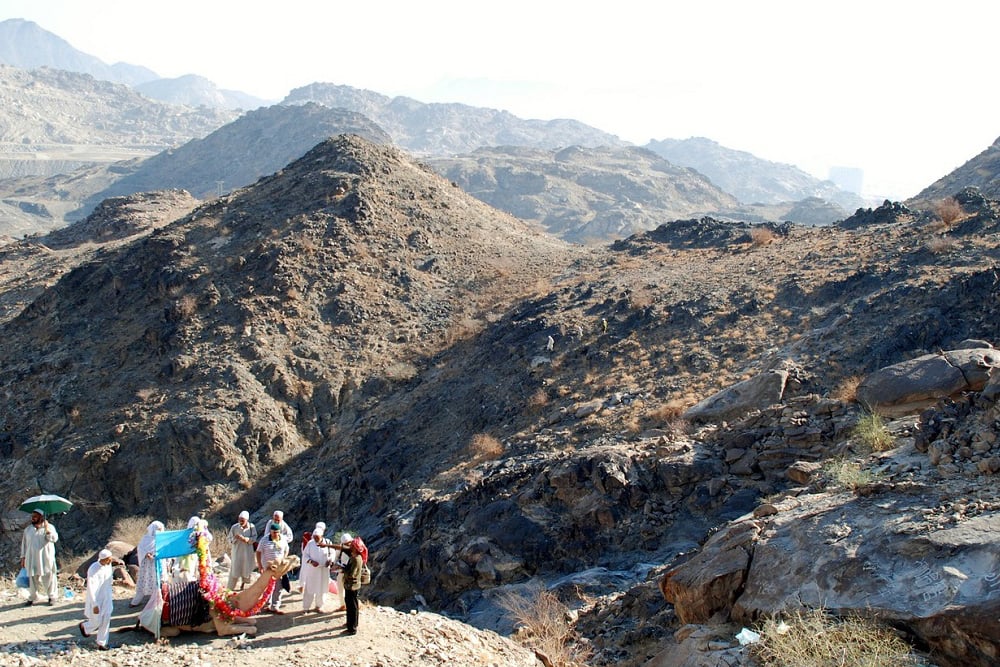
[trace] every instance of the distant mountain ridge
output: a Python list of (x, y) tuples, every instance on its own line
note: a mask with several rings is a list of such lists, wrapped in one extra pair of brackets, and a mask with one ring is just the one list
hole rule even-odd
[(392, 144), (392, 138), (365, 116), (342, 109), (331, 109), (314, 103), (294, 107), (274, 106), (254, 110), (217, 129), (202, 139), (191, 141), (175, 149), (162, 152), (145, 160), (133, 171), (90, 199), (92, 206), (108, 197), (128, 195), (139, 192), (168, 189), (184, 189), (200, 199), (208, 199), (215, 195), (219, 186), (226, 192), (248, 185), (259, 178), (278, 171), (330, 137), (342, 134), (355, 134), (377, 144)]
[(252, 110), (268, 104), (263, 99), (238, 91), (220, 89), (208, 79), (194, 74), (189, 74), (175, 78), (161, 78), (136, 85), (136, 90), (151, 98), (169, 103), (195, 107), (202, 106), (225, 109), (237, 109)]
[(18, 18), (0, 21), (0, 63), (29, 70), (45, 67), (92, 75), (96, 79), (131, 86), (144, 95), (159, 101), (196, 107), (203, 106), (221, 109), (253, 109), (271, 102), (237, 91), (221, 90), (207, 79), (193, 74), (172, 78), (163, 78), (148, 68), (126, 63), (106, 64), (98, 58), (78, 50), (63, 39), (30, 21)]
[(566, 240), (583, 243), (604, 241), (654, 229), (664, 221), (731, 211), (738, 207), (738, 201), (695, 170), (676, 166), (649, 150), (632, 146), (592, 148), (573, 146), (559, 151), (519, 147), (482, 148), (470, 154), (449, 158), (428, 159), (429, 165), (467, 192), (493, 206), (524, 219), (536, 222), (548, 231)]
[(820, 198), (838, 205), (850, 212), (866, 203), (862, 197), (843, 190), (830, 181), (821, 181), (793, 165), (764, 160), (748, 152), (727, 148), (708, 138), (693, 137), (684, 140), (670, 139), (650, 141), (645, 147), (675, 164), (693, 168), (704, 174), (718, 186), (736, 197), (745, 204), (761, 203), (767, 205), (813, 198)]
[(525, 120), (506, 111), (455, 103), (425, 103), (406, 97), (390, 97), (367, 90), (327, 83), (314, 83), (291, 91), (281, 104), (298, 104), (314, 102), (330, 107), (348, 109), (368, 116), (391, 135), (398, 145), (415, 154), (441, 156), (470, 152), (485, 146), (527, 146), (545, 149), (555, 149), (575, 145), (590, 147), (603, 146), (625, 146), (629, 144), (615, 136), (572, 119)]
[(159, 75), (145, 67), (123, 63), (109, 65), (97, 58), (76, 49), (65, 40), (39, 26), (32, 21), (16, 18), (0, 21), (0, 63), (24, 69), (47, 67), (88, 74), (94, 78), (133, 86), (157, 79)]

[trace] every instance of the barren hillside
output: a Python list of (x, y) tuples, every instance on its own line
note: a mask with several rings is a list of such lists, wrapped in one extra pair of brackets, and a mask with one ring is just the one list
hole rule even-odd
[[(818, 462), (852, 453), (850, 431), (861, 412), (848, 388), (875, 369), (974, 339), (994, 340), (1000, 319), (996, 297), (998, 204), (970, 192), (958, 193), (963, 215), (947, 223), (897, 204), (861, 212), (841, 226), (820, 229), (726, 222), (707, 218), (676, 220), (605, 247), (587, 249), (562, 243), (475, 200), (399, 151), (351, 136), (324, 142), (281, 171), (130, 243), (89, 255), (3, 325), (0, 460), (7, 509), (38, 488), (71, 496), (77, 507), (59, 521), (67, 553), (105, 540), (121, 516), (181, 519), (199, 511), (221, 522), (246, 508), (258, 519), (279, 507), (298, 531), (318, 520), (365, 534), (379, 567), (369, 597), (402, 610), (432, 608), (481, 626), (511, 629), (495, 601), (498, 592), (545, 584), (577, 609), (594, 664), (638, 664), (675, 642), (680, 621), (655, 588), (659, 573), (696, 553), (715, 530), (786, 494), (802, 495), (786, 472), (798, 461)], [(720, 419), (684, 420), (685, 409), (719, 391), (772, 371), (786, 379), (776, 404)], [(974, 468), (967, 484), (991, 488), (992, 476)], [(10, 253), (4, 268), (17, 267), (21, 255)], [(928, 494), (930, 512), (945, 504)]]

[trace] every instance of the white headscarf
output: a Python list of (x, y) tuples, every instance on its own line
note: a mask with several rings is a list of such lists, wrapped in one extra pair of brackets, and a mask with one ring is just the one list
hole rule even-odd
[(317, 522), (314, 528), (313, 533), (314, 535), (318, 535), (322, 536), (324, 533), (327, 525), (323, 522)]
[(187, 528), (191, 529), (196, 528), (201, 520), (200, 516), (195, 515), (190, 518), (188, 523)]
[(154, 521), (149, 524), (145, 535), (141, 538), (137, 547), (138, 557), (141, 564), (147, 553), (155, 553), (155, 539), (156, 533), (165, 529), (164, 523), (158, 521)]

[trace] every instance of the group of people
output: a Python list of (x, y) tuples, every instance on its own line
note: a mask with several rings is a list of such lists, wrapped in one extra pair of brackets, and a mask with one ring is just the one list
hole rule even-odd
[[(335, 590), (341, 605), (335, 610), (346, 612), (345, 634), (357, 634), (359, 621), (358, 596), (368, 552), (362, 539), (344, 532), (335, 543), (325, 539), (326, 525), (319, 521), (303, 543), (299, 579), (302, 595), (303, 612), (320, 612), (328, 592)], [(227, 532), (231, 546), (228, 588), (233, 591), (242, 590), (252, 582), (254, 568), (263, 573), (272, 561), (289, 556), (294, 536), (281, 511), (275, 511), (267, 523), (265, 534), (261, 537), (245, 510)], [(21, 564), (29, 578), (27, 605), (37, 604), (45, 595), (49, 605), (54, 605), (57, 594), (57, 571), (55, 553), (58, 532), (42, 511), (34, 509), (21, 541)], [(125, 565), (107, 549), (102, 549), (87, 573), (84, 619), (78, 626), (83, 637), (95, 636), (98, 649), (107, 650), (113, 604), (113, 565)], [(137, 545), (138, 571), (130, 607), (138, 607), (155, 592), (160, 584), (159, 563), (156, 553), (156, 535), (166, 528), (161, 521), (152, 521)], [(265, 604), (265, 611), (282, 615), (281, 601), (290, 584), (275, 585), (271, 597)], [(182, 557), (173, 569), (173, 576), (189, 577), (198, 575)], [(192, 517), (189, 527), (211, 535), (201, 517)]]

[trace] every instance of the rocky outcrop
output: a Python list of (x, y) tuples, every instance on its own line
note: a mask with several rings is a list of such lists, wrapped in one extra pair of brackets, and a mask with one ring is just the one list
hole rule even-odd
[(960, 349), (925, 355), (881, 369), (863, 379), (857, 389), (857, 401), (869, 409), (885, 415), (897, 415), (915, 412), (935, 403), (941, 398), (954, 397), (963, 392), (982, 390), (1000, 364), (1000, 352), (991, 347)]
[(801, 608), (825, 608), (839, 613), (867, 615), (909, 629), (933, 648), (942, 665), (986, 664), (1000, 659), (1000, 623), (982, 620), (995, 617), (1000, 605), (1000, 589), (996, 575), (1000, 545), (1000, 510), (988, 507), (982, 514), (954, 526), (945, 521), (935, 525), (924, 520), (923, 505), (915, 501), (929, 489), (901, 488), (863, 496), (846, 493), (825, 493), (790, 499), (780, 505), (778, 514), (765, 518), (746, 517), (723, 528), (706, 543), (697, 556), (663, 576), (662, 590), (682, 621), (700, 623), (722, 611), (738, 623), (749, 623)]
[(775, 370), (765, 372), (727, 388), (689, 408), (684, 414), (684, 418), (692, 422), (717, 420), (721, 421), (741, 416), (754, 409), (761, 409), (781, 401), (789, 374), (786, 370)]
[(901, 203), (886, 200), (877, 208), (860, 208), (851, 216), (837, 223), (838, 227), (845, 229), (856, 229), (874, 225), (895, 224), (913, 219), (918, 215)]

